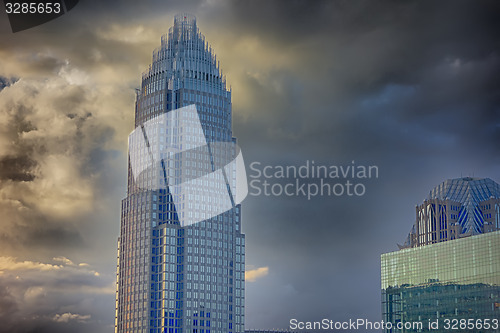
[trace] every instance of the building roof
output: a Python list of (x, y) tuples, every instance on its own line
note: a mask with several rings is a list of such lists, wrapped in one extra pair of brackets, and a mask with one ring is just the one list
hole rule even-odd
[(442, 200), (450, 200), (461, 204), (461, 208), (458, 217), (458, 222), (462, 227), (462, 234), (480, 234), (484, 220), (479, 203), (492, 199), (496, 199), (500, 198), (500, 185), (489, 178), (481, 178), (463, 177), (465, 178), (451, 179), (447, 180), (440, 184), (430, 191), (427, 200), (437, 199)]
[(443, 182), (431, 190), (427, 199), (452, 200), (464, 204), (471, 200), (477, 203), (493, 198), (500, 198), (500, 185), (489, 178), (476, 178), (466, 177), (464, 178), (450, 179)]

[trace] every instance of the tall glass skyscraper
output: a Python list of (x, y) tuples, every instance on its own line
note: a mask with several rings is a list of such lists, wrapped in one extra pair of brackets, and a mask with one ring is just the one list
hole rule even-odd
[(382, 307), (384, 321), (390, 323), (384, 332), (468, 332), (472, 333), (489, 332), (500, 332), (500, 185), (491, 180), (466, 177), (445, 181), (432, 190), (426, 200), (416, 208), (417, 219), (404, 247), (398, 251), (382, 254), (381, 259)]
[(175, 15), (174, 25), (161, 40), (161, 46), (153, 52), (153, 62), (143, 75), (141, 88), (137, 90), (135, 117), (135, 130), (129, 135), (129, 163), (127, 196), (122, 202), (121, 225), (118, 248), (116, 315), (116, 332), (167, 333), (223, 333), (244, 332), (244, 286), (245, 240), (241, 230), (241, 202), (246, 194), (246, 178), (241, 176), (243, 161), (231, 128), (231, 92), (227, 88), (214, 53), (197, 27), (195, 17), (188, 14)]

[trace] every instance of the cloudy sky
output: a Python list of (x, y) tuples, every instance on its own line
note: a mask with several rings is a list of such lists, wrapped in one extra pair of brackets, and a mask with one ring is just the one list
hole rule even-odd
[(299, 166), (309, 161), (326, 165), (377, 165), (379, 178), (360, 181), (367, 187), (364, 196), (318, 196), (309, 200), (301, 196), (248, 196), (243, 205), (243, 222), (247, 240), (246, 328), (286, 328), (291, 318), (307, 321), (329, 318), (339, 320), (362, 318), (381, 320), (379, 254), (397, 249), (396, 243), (402, 243), (415, 219), (415, 208), (432, 188), (444, 180), (464, 176), (488, 177), (500, 182), (500, 3), (496, 1), (216, 1), (82, 1), (68, 14), (33, 29), (12, 34), (5, 12), (0, 13), (0, 333), (55, 332), (112, 332), (114, 324), (114, 290), (120, 201), (126, 194), (127, 134), (133, 129), (134, 93), (156, 47), (179, 11), (196, 14), (199, 28), (214, 48), (233, 91), (233, 128), (247, 164)]

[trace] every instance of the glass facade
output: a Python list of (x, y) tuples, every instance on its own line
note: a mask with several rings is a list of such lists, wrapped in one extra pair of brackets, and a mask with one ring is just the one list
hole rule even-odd
[[(381, 256), (382, 308), (383, 320), (394, 324), (387, 332), (499, 332), (498, 323), (500, 316), (500, 230), (479, 235), (387, 253)], [(439, 323), (430, 330), (429, 322), (435, 323)], [(411, 323), (422, 323), (421, 328)], [(397, 323), (408, 326), (396, 327)]]
[(141, 88), (136, 92), (135, 129), (129, 137), (129, 166), (127, 196), (122, 202), (121, 227), (118, 248), (116, 315), (115, 331), (121, 333), (130, 332), (153, 333), (231, 333), (244, 331), (244, 290), (245, 238), (241, 231), (241, 196), (235, 187), (237, 176), (236, 167), (229, 162), (235, 159), (242, 163), (231, 128), (231, 96), (214, 54), (197, 27), (195, 17), (188, 14), (175, 15), (174, 25), (161, 40), (161, 46), (153, 52), (153, 62), (143, 75)]

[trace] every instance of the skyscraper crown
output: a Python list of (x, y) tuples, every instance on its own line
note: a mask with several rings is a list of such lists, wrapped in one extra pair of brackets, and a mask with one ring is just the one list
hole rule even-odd
[(479, 178), (463, 177), (465, 178), (450, 179), (443, 182), (431, 190), (427, 199), (431, 199), (450, 200), (464, 204), (469, 202), (478, 203), (482, 201), (485, 201), (491, 198), (500, 198), (500, 184), (499, 184), (488, 178)]
[(500, 185), (489, 178), (480, 178), (465, 177), (446, 180), (431, 190), (427, 198), (422, 204), (417, 206), (416, 221), (411, 230), (404, 245), (399, 247), (415, 247), (459, 238), (474, 235), (500, 230)]
[(466, 178), (451, 179), (444, 182), (435, 187), (430, 193), (427, 200), (435, 199), (444, 200), (449, 200), (461, 204), (461, 208), (458, 215), (458, 222), (462, 228), (462, 234), (477, 234), (482, 233), (483, 227), (485, 220), (480, 204), (490, 199), (500, 199), (500, 185), (489, 178), (478, 178), (464, 177)]

